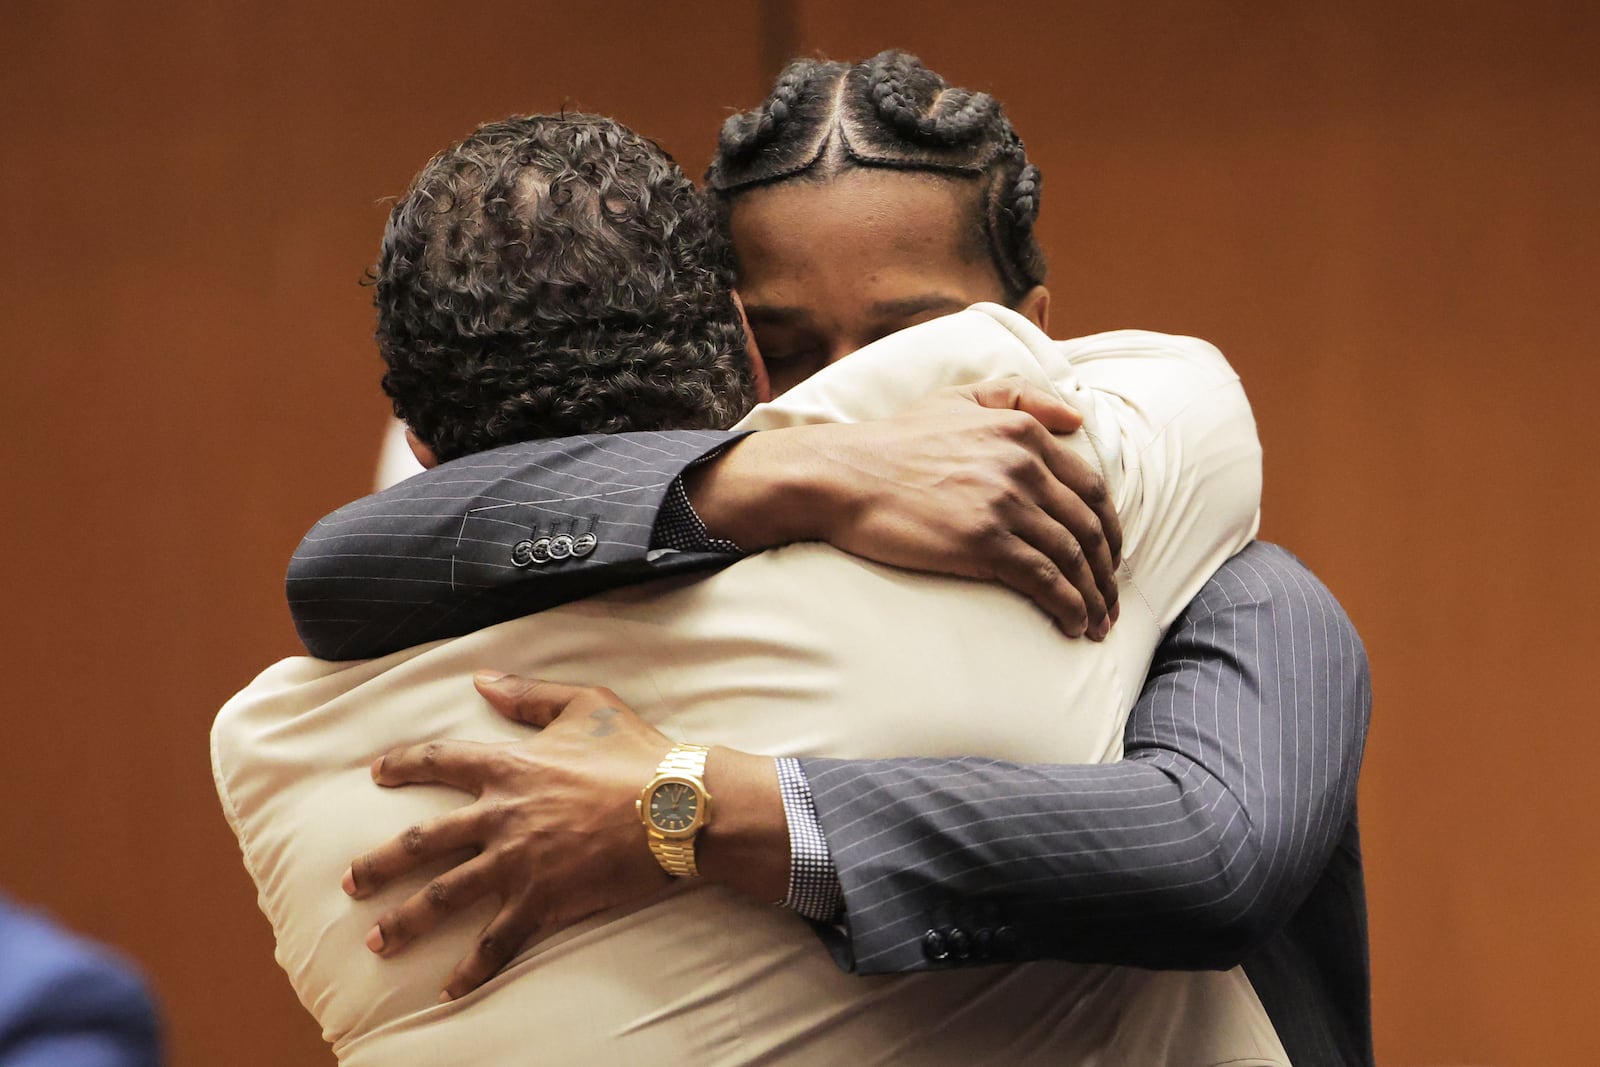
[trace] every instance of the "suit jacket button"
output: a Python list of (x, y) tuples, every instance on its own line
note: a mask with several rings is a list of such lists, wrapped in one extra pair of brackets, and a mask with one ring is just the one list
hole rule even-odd
[(573, 552), (574, 540), (570, 535), (562, 534), (554, 537), (550, 540), (549, 555), (552, 560), (562, 560), (570, 557)]
[(551, 558), (550, 550), (552, 538), (548, 537), (540, 537), (532, 542), (530, 553), (533, 564), (543, 564), (549, 562)]
[(573, 540), (572, 555), (579, 558), (587, 556), (593, 552), (597, 545), (597, 536), (592, 533), (587, 533), (577, 537)]
[(511, 555), (511, 560), (514, 566), (521, 568), (526, 567), (534, 561), (533, 554), (533, 544), (531, 540), (524, 539), (517, 542), (512, 546)]
[(940, 930), (930, 929), (922, 936), (922, 950), (925, 957), (931, 961), (942, 961), (948, 958), (950, 954), (946, 937)]
[(958, 927), (950, 931), (947, 939), (950, 951), (956, 958), (964, 960), (970, 958), (972, 950), (971, 941), (967, 932), (963, 929)]
[(1014, 930), (1008, 926), (1003, 926), (995, 931), (994, 938), (995, 954), (1002, 959), (1017, 959), (1020, 947), (1020, 940)]
[(973, 936), (973, 952), (979, 959), (986, 959), (990, 957), (993, 951), (993, 932), (987, 928), (983, 928), (976, 931)]

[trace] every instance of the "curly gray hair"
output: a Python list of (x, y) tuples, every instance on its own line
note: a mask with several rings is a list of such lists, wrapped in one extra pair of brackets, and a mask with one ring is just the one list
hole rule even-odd
[(543, 437), (640, 429), (722, 428), (736, 421), (755, 401), (742, 321), (732, 298), (732, 256), (707, 202), (663, 149), (615, 121), (592, 114), (522, 116), (486, 125), (429, 162), (391, 212), (375, 273), (378, 345), (388, 368), (382, 382), (397, 414), (442, 461), (501, 445)]

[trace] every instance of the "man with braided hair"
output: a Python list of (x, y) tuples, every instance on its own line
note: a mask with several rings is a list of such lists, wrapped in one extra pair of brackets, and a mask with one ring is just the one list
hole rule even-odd
[[(694, 583), (625, 590), (363, 663), (290, 660), (268, 671), (219, 714), (213, 737), (217, 784), (278, 937), (279, 957), (346, 1064), (425, 1062), (500, 1062), (524, 1056), (529, 1031), (552, 1063), (904, 1060), (921, 1063), (1284, 1063), (1280, 1046), (1244, 976), (1025, 963), (989, 970), (866, 981), (845, 975), (793, 914), (665, 874), (694, 875), (694, 849), (678, 843), (647, 849), (635, 828), (601, 886), (619, 885), (631, 910), (580, 922), (527, 956), (501, 995), (467, 998), (448, 1012), (433, 1003), (439, 951), (462, 953), (473, 936), (470, 914), (397, 962), (348, 951), (362, 923), (379, 919), (369, 946), (398, 951), (408, 927), (338, 893), (338, 862), (410, 809), (409, 855), (429, 855), (452, 800), (437, 792), (381, 797), (363, 772), (373, 748), (463, 735), (498, 741), (518, 729), (489, 715), (466, 681), (485, 662), (609, 680), (694, 737), (762, 749), (879, 756), (921, 750), (1093, 760), (1114, 755), (1160, 626), (1253, 530), (1259, 501), (1259, 447), (1238, 379), (1209, 345), (1145, 338), (1140, 352), (1100, 343), (1064, 352), (1016, 313), (993, 304), (910, 330), (819, 374), (739, 425), (757, 429), (799, 419), (825, 434), (860, 418), (914, 418), (918, 401), (948, 385), (1000, 396), (1075, 435), (1059, 442), (1021, 410), (1007, 413), (1005, 437), (1032, 439), (1063, 472), (1085, 464), (1103, 472), (1131, 543), (1122, 578), (1137, 593), (1104, 643), (1065, 640), (1032, 606), (1000, 589), (870, 567), (827, 546), (801, 545), (751, 558)], [(598, 429), (597, 443), (658, 440), (649, 425), (719, 426), (766, 388), (734, 367), (744, 354), (726, 254), (709, 208), (655, 147), (607, 120), (576, 114), (495, 122), (432, 160), (392, 211), (375, 277), (386, 385), (434, 471), (345, 513), (423, 514), (481, 472), (517, 463), (522, 438)], [(608, 696), (540, 736), (545, 750), (573, 733), (578, 765), (601, 749), (631, 798), (672, 746)], [(485, 891), (471, 863), (422, 890), (431, 906), (469, 905)], [(1080, 383), (1075, 360), (1122, 366), (1123, 393)], [(704, 775), (738, 794), (721, 754), (699, 752)], [(1001, 960), (1018, 954), (1003, 928), (973, 951)], [(523, 933), (490, 925), (478, 946), (519, 948)], [(488, 507), (490, 524), (520, 523), (526, 500)], [(549, 542), (552, 561), (579, 553), (575, 527)], [(933, 400), (938, 426), (960, 428), (942, 411), (961, 397), (947, 391)], [(975, 720), (968, 709), (993, 696), (1009, 705)], [(719, 834), (757, 812), (728, 806)]]
[[(1169, 966), (1217, 966), (1244, 959), (1291, 1047), (1310, 1062), (1362, 1062), (1371, 1059), (1365, 1017), (1365, 952), (1351, 805), (1368, 698), (1360, 647), (1336, 603), (1293, 561), (1277, 550), (1252, 549), (1222, 571), (1168, 636), (1128, 730), (1128, 760), (1112, 767), (1013, 766), (955, 761), (800, 761), (800, 781), (820, 782), (814, 819), (826, 840), (825, 875), (844, 892), (842, 959), (862, 972), (950, 967), (971, 957), (965, 943), (999, 892), (1013, 899), (1016, 876), (1031, 886), (1024, 954)], [(907, 56), (887, 54), (857, 68), (809, 63), (792, 67), (764, 108), (731, 121), (712, 177), (731, 225), (752, 323), (773, 354), (774, 378), (787, 360), (828, 363), (892, 322), (943, 309), (938, 291), (908, 300), (757, 301), (764, 278), (781, 297), (793, 278), (775, 258), (759, 210), (786, 196), (843, 188), (864, 172), (980, 190), (957, 228), (966, 248), (988, 252), (1002, 299), (1044, 318), (1043, 257), (1027, 262), (1039, 181), (993, 101), (946, 87)], [(784, 510), (755, 507), (760, 471), (740, 465), (771, 432), (745, 440), (692, 472), (687, 491), (713, 530), (760, 545), (760, 521)], [(790, 832), (810, 814), (805, 800), (787, 805)], [(881, 896), (907, 874), (924, 888)], [(555, 895), (573, 889), (555, 879), (540, 886)], [(802, 884), (809, 869), (797, 861), (790, 883)], [(1300, 669), (1281, 666), (1293, 647)], [(1236, 721), (1216, 715), (1219, 697)], [(988, 169), (1017, 163), (1011, 177)], [(668, 478), (674, 503), (682, 482)], [(787, 833), (771, 843), (788, 851)], [(959, 818), (930, 819), (940, 809)]]
[[(767, 848), (791, 856), (790, 904), (819, 919), (843, 964), (864, 974), (956, 966), (961, 954), (937, 948), (967, 915), (1020, 880), (1035, 911), (1027, 953), (1071, 960), (1185, 968), (1245, 965), (1290, 1053), (1299, 1063), (1366, 1064), (1372, 1062), (1364, 891), (1354, 804), (1371, 696), (1360, 640), (1336, 600), (1299, 562), (1273, 546), (1255, 545), (1222, 568), (1165, 637), (1127, 727), (1125, 760), (1106, 766), (996, 766), (985, 761), (799, 761), (792, 776), (816, 798), (786, 801), (787, 824), (773, 828)], [(998, 300), (1044, 325), (1048, 311), (1044, 258), (1033, 235), (1041, 178), (994, 97), (950, 86), (910, 55), (890, 50), (856, 66), (805, 59), (789, 65), (762, 106), (728, 119), (707, 181), (733, 239), (740, 291), (771, 380), (780, 389), (897, 328), (981, 299)], [(712, 534), (726, 539), (684, 542), (690, 548), (760, 547), (791, 536), (782, 523), (792, 512), (780, 433), (768, 431), (711, 456), (674, 481), (654, 529), (683, 528), (670, 509), (682, 486)], [(928, 277), (926, 214), (952, 218), (961, 259), (991, 264), (989, 276)], [(902, 471), (873, 485), (880, 532), (952, 521), (953, 510), (931, 506), (908, 518), (894, 485), (925, 486)], [(529, 607), (553, 584), (543, 575), (515, 575)], [(844, 547), (885, 559), (882, 547), (858, 536)], [(851, 454), (848, 465), (870, 471), (883, 455)], [(408, 641), (430, 636), (429, 619), (405, 630)], [(486, 831), (486, 847), (511, 841)], [(825, 841), (816, 856), (798, 843)], [(934, 568), (923, 558), (891, 560)]]
[(970, 186), (976, 209), (964, 213), (971, 255), (988, 258), (997, 273), (1006, 305), (1032, 315), (1047, 273), (1046, 259), (1032, 232), (1039, 208), (1040, 170), (1027, 160), (1024, 147), (994, 96), (950, 86), (908, 53), (889, 50), (854, 68), (841, 63), (802, 59), (788, 65), (768, 101), (754, 111), (731, 116), (722, 127), (718, 154), (708, 174), (708, 185), (727, 213), (736, 192), (790, 180), (824, 184), (848, 171), (885, 167), (908, 175), (941, 176)]

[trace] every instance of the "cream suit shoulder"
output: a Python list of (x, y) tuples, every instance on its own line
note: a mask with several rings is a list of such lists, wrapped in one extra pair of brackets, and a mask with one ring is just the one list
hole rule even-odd
[(1102, 332), (1056, 342), (1060, 351), (1076, 365), (1102, 359), (1156, 359), (1182, 362), (1197, 376), (1209, 377), (1217, 381), (1237, 380), (1238, 376), (1221, 351), (1212, 343), (1196, 337), (1134, 329), (1123, 329)]

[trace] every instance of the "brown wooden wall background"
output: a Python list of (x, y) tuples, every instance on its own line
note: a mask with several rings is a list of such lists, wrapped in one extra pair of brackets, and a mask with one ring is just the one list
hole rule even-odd
[(1269, 452), (1266, 534), (1298, 551), (1340, 595), (1366, 636), (1378, 698), (1363, 788), (1380, 1061), (1389, 1064), (1550, 1064), (1590, 1060), (1600, 952), (1600, 834), (1590, 765), (1600, 734), (1586, 672), (1597, 634), (1595, 419), (1600, 102), (1596, 5), (1558, 2), (1121, 3), (775, 2), (454, 5), (7, 0), (1, 8), (0, 330), (7, 601), (0, 738), (0, 886), (140, 960), (163, 997), (179, 1067), (332, 1062), (282, 977), (209, 781), (205, 736), (216, 707), (259, 669), (295, 648), (278, 584), (288, 552), (315, 517), (366, 489), (382, 419), (367, 293), (355, 284), (376, 250), (385, 203), (432, 152), (483, 120), (565, 104), (612, 113), (656, 136), (698, 174), (727, 108), (757, 102), (779, 58), (812, 50), (850, 59), (902, 44), (951, 77), (1005, 98), (1047, 177), (1044, 222), (1061, 333), (1133, 325), (1202, 335), (1219, 343), (1246, 376)]

